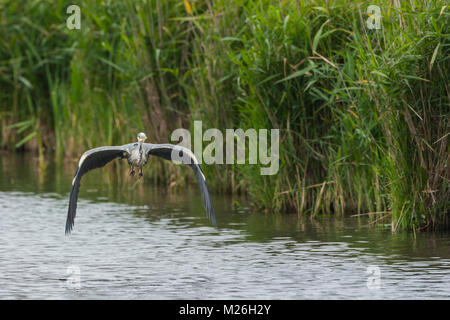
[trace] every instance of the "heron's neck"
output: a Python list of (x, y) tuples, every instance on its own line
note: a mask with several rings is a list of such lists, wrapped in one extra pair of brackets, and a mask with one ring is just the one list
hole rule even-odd
[(138, 141), (139, 147), (139, 151), (142, 151), (142, 144), (143, 144), (142, 140), (140, 140)]

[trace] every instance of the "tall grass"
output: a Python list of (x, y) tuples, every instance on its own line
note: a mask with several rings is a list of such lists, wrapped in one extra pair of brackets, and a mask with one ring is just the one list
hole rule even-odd
[[(372, 216), (374, 223), (390, 223), (393, 230), (404, 229), (418, 230), (449, 227), (450, 172), (449, 164), (449, 16), (445, 1), (402, 1), (399, 7), (396, 1), (346, 1), (197, 0), (79, 1), (82, 13), (81, 30), (68, 30), (65, 25), (68, 1), (30, 1), (19, 3), (7, 0), (0, 0), (0, 143), (3, 148), (38, 150), (43, 158), (47, 149), (72, 158), (87, 148), (100, 145), (125, 143), (134, 139), (137, 131), (145, 131), (153, 142), (167, 142), (173, 129), (180, 127), (189, 128), (194, 120), (202, 120), (205, 128), (280, 128), (280, 172), (273, 176), (261, 176), (256, 165), (203, 166), (215, 190), (246, 191), (257, 207), (268, 211), (315, 215), (327, 213), (342, 214), (349, 211)], [(157, 162), (150, 175), (161, 181), (180, 182), (184, 179), (178, 167), (167, 166)], [(367, 29), (368, 5), (379, 5), (383, 17), (381, 30)]]

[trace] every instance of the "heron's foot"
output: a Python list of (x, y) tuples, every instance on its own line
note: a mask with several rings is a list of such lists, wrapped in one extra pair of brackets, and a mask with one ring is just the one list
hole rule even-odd
[(139, 170), (139, 175), (138, 173), (139, 177), (140, 179), (143, 175), (143, 174), (142, 170)]
[(129, 175), (133, 177), (135, 174), (135, 170), (131, 170), (129, 174)]

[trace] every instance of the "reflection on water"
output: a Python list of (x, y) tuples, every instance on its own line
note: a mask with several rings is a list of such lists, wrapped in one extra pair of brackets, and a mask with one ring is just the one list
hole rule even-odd
[[(88, 173), (83, 179), (74, 231), (71, 236), (65, 236), (64, 231), (69, 191), (75, 163), (51, 163), (45, 173), (39, 172), (39, 164), (30, 156), (2, 154), (0, 160), (0, 299), (17, 298), (98, 299), (227, 299), (231, 298), (282, 299), (415, 299), (450, 298), (450, 234), (418, 234), (415, 240), (410, 233), (392, 234), (389, 230), (370, 228), (367, 220), (354, 218), (299, 219), (293, 215), (277, 215), (252, 212), (243, 199), (212, 195), (219, 227), (212, 228), (206, 218), (197, 186), (171, 193), (146, 181), (140, 181), (133, 187), (134, 181), (126, 177), (126, 166), (113, 166)], [(243, 207), (234, 206), (236, 199)]]

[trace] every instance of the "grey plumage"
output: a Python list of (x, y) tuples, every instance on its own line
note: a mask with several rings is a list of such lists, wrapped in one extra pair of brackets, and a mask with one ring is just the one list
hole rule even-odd
[(216, 225), (216, 220), (205, 178), (200, 166), (194, 154), (188, 149), (181, 146), (169, 144), (161, 144), (141, 143), (147, 137), (140, 139), (138, 134), (139, 142), (128, 144), (121, 146), (108, 146), (92, 149), (85, 152), (81, 157), (73, 179), (69, 199), (69, 205), (65, 231), (66, 234), (70, 233), (73, 227), (76, 214), (78, 196), (81, 178), (84, 174), (93, 169), (102, 167), (111, 161), (117, 158), (123, 159), (126, 158), (131, 167), (130, 175), (134, 175), (134, 167), (139, 168), (141, 175), (142, 168), (148, 161), (150, 155), (160, 157), (167, 160), (172, 160), (172, 152), (179, 154), (181, 162), (190, 166), (194, 171), (199, 185), (207, 215), (213, 225)]

